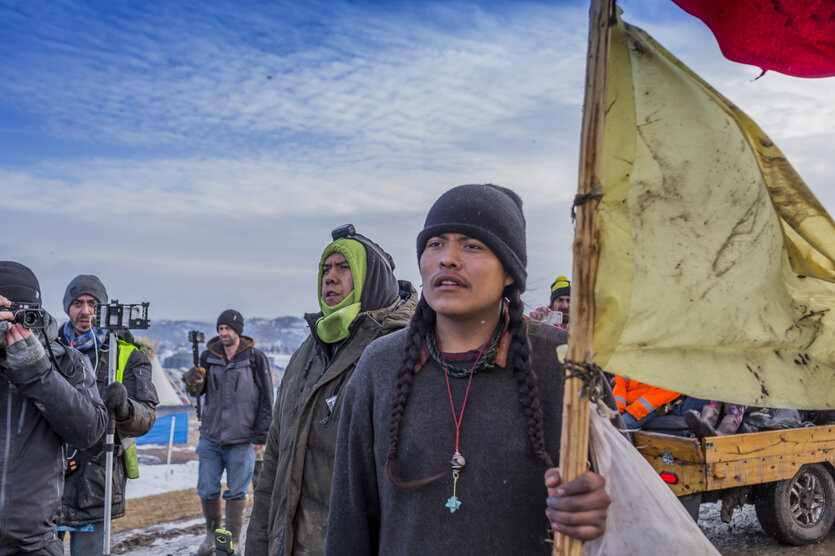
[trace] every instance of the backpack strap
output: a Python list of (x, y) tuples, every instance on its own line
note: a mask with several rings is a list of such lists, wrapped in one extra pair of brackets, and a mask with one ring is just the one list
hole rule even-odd
[(249, 356), (250, 368), (253, 374), (253, 378), (257, 387), (259, 388), (259, 390), (263, 389), (263, 380), (260, 374), (257, 363), (257, 357), (255, 347), (249, 349)]

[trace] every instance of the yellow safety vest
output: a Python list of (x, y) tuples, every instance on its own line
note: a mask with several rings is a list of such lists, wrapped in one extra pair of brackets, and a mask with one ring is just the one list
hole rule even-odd
[[(122, 446), (124, 451), (124, 459), (127, 478), (134, 479), (139, 478), (138, 456), (135, 439), (131, 438), (121, 439)], [(118, 365), (116, 371), (116, 381), (122, 383), (125, 369), (128, 361), (131, 355), (137, 348), (132, 344), (121, 339), (117, 339), (119, 353), (118, 358)]]

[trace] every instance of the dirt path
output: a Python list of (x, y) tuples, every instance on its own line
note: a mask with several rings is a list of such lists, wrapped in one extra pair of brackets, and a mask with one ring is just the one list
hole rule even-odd
[(181, 490), (140, 498), (128, 499), (126, 503), (126, 515), (120, 519), (114, 520), (112, 528), (113, 532), (118, 532), (145, 527), (156, 524), (177, 521), (185, 518), (202, 515), (201, 503), (195, 488)]
[(699, 525), (713, 545), (725, 556), (832, 556), (835, 552), (835, 530), (831, 531), (820, 543), (803, 546), (791, 546), (783, 544), (764, 533), (756, 518), (754, 507), (747, 505), (735, 511), (732, 522), (728, 524), (721, 522), (719, 516), (720, 503), (703, 504), (700, 513)]

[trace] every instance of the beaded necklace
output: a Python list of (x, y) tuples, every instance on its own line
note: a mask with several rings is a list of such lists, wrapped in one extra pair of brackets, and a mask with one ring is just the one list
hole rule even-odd
[[(469, 370), (454, 366), (446, 361), (434, 330), (426, 334), (426, 341), (429, 351), (433, 358), (443, 369), (447, 387), (452, 414), (456, 432), (455, 443), (455, 450), (450, 461), (453, 481), (453, 494), (444, 505), (453, 513), (460, 508), (461, 502), (457, 496), (457, 484), (462, 470), (466, 463), (465, 459), (461, 453), (459, 444), (460, 434), (460, 428), (468, 398), (473, 375), (480, 370), (489, 370), (494, 366), (498, 350), (498, 345), (504, 329), (504, 315), (503, 313), (490, 340), (481, 347), (472, 366)], [(458, 378), (468, 377), (468, 382), (463, 403), (460, 412), (456, 414), (449, 377)]]
[(473, 368), (468, 369), (446, 362), (440, 349), (438, 341), (434, 330), (428, 331), (425, 336), (425, 340), (428, 352), (438, 365), (442, 367), (448, 375), (454, 378), (465, 378), (476, 372), (489, 370), (495, 365), (495, 361), (498, 353), (498, 349), (504, 329), (504, 312), (500, 318), (489, 342), (482, 348), (482, 352), (486, 354), (485, 357), (481, 358), (481, 351)]

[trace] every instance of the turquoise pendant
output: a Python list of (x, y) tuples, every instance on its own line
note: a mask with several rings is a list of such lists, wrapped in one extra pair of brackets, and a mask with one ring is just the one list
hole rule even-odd
[(457, 483), (460, 476), (460, 472), (465, 464), (465, 461), (462, 455), (456, 450), (452, 458), (451, 462), (453, 482), (453, 494), (446, 502), (445, 506), (453, 513), (459, 509), (461, 505), (461, 501), (457, 497)]

